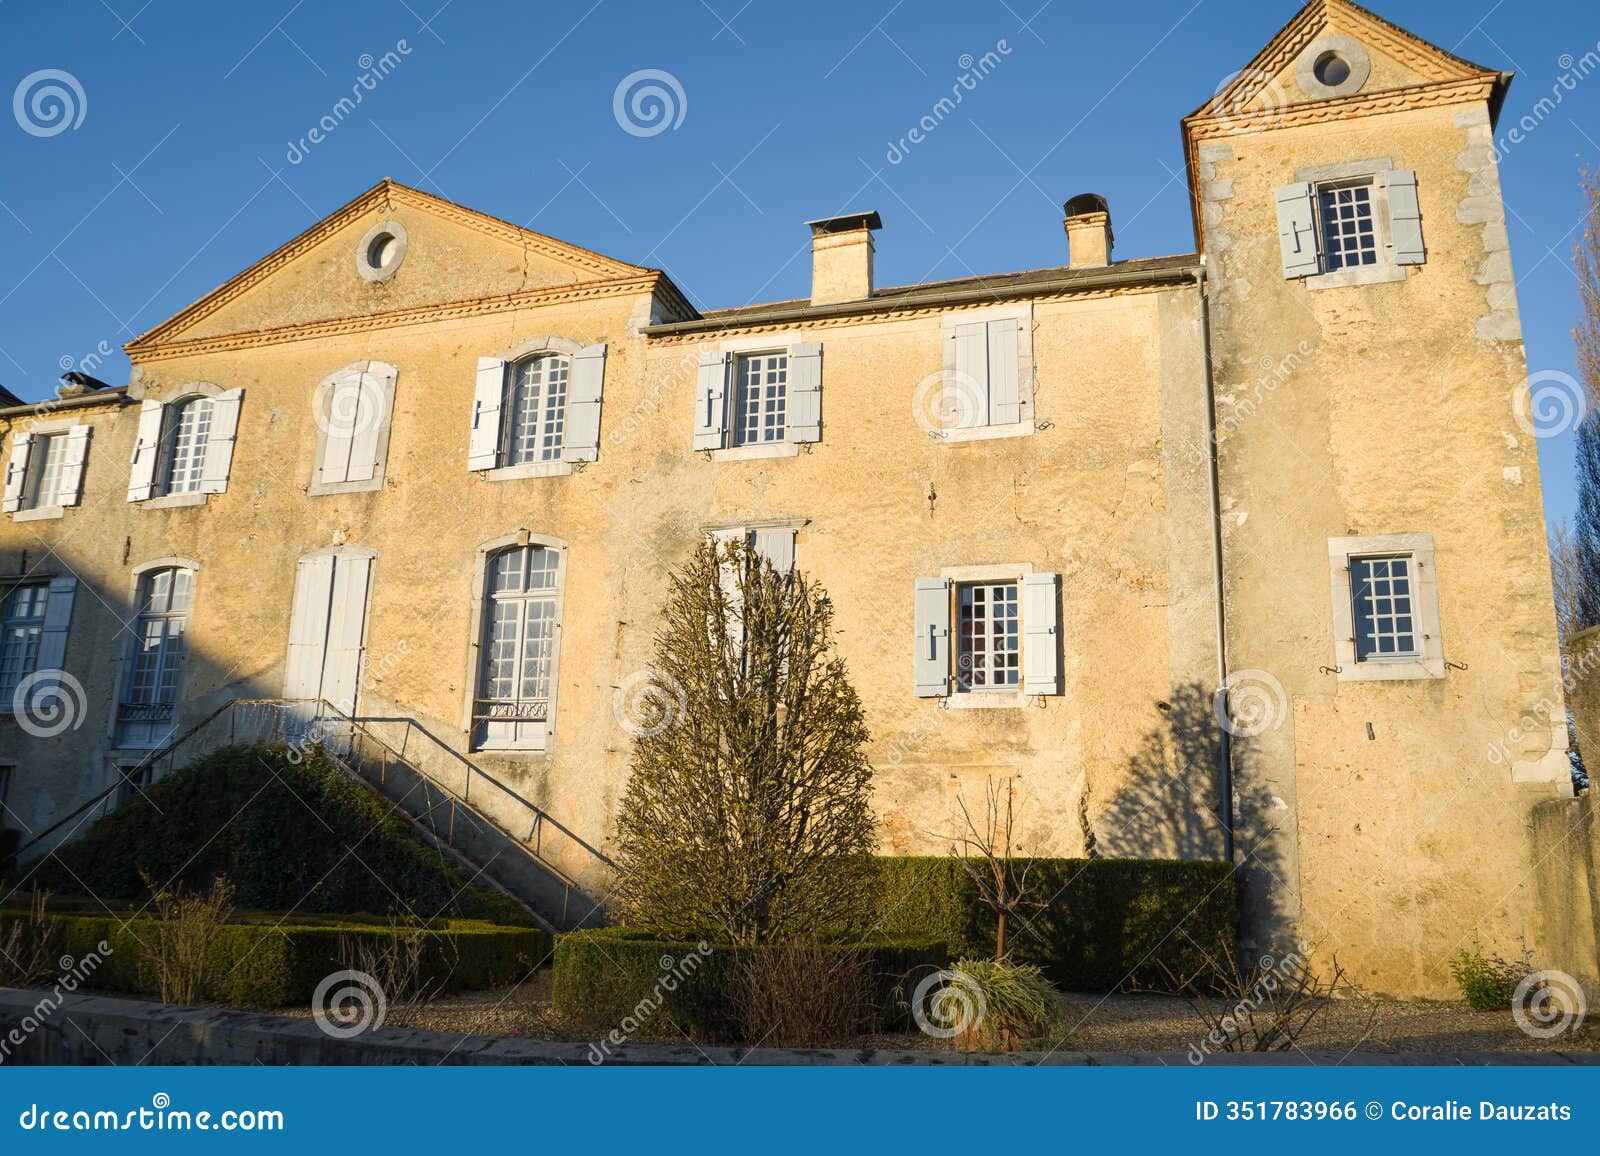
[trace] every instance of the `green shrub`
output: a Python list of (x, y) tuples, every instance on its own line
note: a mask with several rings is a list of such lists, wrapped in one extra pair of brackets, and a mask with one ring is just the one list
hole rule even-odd
[(226, 876), (236, 887), (235, 902), (247, 908), (384, 915), (395, 906), (397, 894), (412, 913), (445, 914), (511, 924), (528, 924), (526, 913), (505, 896), (471, 883), (456, 866), (422, 840), (390, 804), (340, 770), (315, 747), (296, 762), (284, 745), (224, 747), (159, 781), (106, 816), (37, 867), (36, 880), (53, 893), (53, 906), (74, 894), (142, 904), (147, 894), (142, 873), (168, 885), (203, 892), (217, 876)]
[[(602, 1032), (615, 1031), (628, 1037), (644, 1032), (651, 1036), (681, 1035), (700, 1040), (727, 1041), (740, 1036), (733, 989), (737, 963), (742, 954), (772, 949), (657, 938), (655, 934), (623, 926), (567, 933), (557, 937), (553, 969), (553, 1003), (556, 1010)], [(833, 946), (843, 954), (859, 952), (869, 960), (879, 1027), (886, 1029), (902, 1028), (909, 1017), (909, 990), (927, 970), (944, 967), (950, 957), (945, 941), (925, 935), (881, 935), (865, 942), (843, 937)]]
[(986, 959), (964, 959), (953, 965), (953, 978), (938, 992), (925, 1012), (934, 1023), (957, 1031), (956, 1044), (964, 1050), (1013, 1051), (1026, 1041), (1047, 1038), (1061, 1019), (1057, 993), (1036, 965)]
[[(211, 980), (207, 995), (220, 1003), (253, 1008), (276, 1008), (308, 1004), (319, 982), (329, 975), (347, 968), (340, 955), (341, 939), (378, 941), (396, 934), (393, 929), (366, 922), (305, 924), (280, 916), (269, 924), (260, 912), (261, 922), (229, 922), (213, 929), (205, 968)], [(489, 988), (520, 980), (549, 955), (551, 937), (540, 929), (452, 919), (435, 921), (422, 932), (429, 940), (421, 968), (438, 993)], [(84, 988), (142, 996), (159, 996), (143, 944), (155, 941), (155, 921), (137, 916), (52, 914), (50, 918), (60, 930), (62, 952), (83, 965), (92, 952), (101, 958), (81, 982)]]
[(1526, 958), (1516, 962), (1510, 962), (1498, 956), (1485, 956), (1479, 943), (1475, 940), (1471, 949), (1461, 950), (1450, 964), (1451, 973), (1469, 1006), (1480, 1011), (1504, 1010), (1512, 1006), (1517, 987), (1533, 970)]
[[(1160, 991), (1172, 987), (1171, 976), (1196, 976), (1203, 987), (1222, 957), (1221, 947), (1235, 940), (1238, 917), (1236, 888), (1230, 864), (1210, 861), (1042, 859), (1031, 862), (1029, 895), (1048, 906), (1014, 923), (1008, 937), (1009, 958), (1037, 965), (1058, 989), (1077, 992)], [(994, 955), (995, 921), (960, 862), (948, 857), (882, 858), (879, 927), (890, 933), (927, 935), (946, 941), (957, 955), (978, 957)]]

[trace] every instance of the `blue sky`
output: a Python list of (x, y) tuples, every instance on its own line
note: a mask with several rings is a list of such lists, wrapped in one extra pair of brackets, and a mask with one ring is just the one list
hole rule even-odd
[[(806, 220), (869, 207), (882, 212), (877, 281), (895, 284), (1064, 263), (1060, 202), (1082, 190), (1110, 199), (1121, 258), (1192, 250), (1178, 125), (1298, 9), (1288, 0), (1133, 0), (1103, 5), (1023, 0), (917, 3), (912, 0), (689, 0), (669, 5), (611, 0), (535, 3), (410, 0), (204, 4), (174, 0), (0, 0), (0, 87), (9, 92), (43, 69), (71, 74), (34, 79), (32, 91), (58, 84), (76, 107), (69, 128), (41, 113), (32, 133), (0, 117), (0, 382), (29, 401), (51, 395), (62, 367), (84, 362), (115, 385), (127, 380), (120, 344), (188, 304), (386, 175), (627, 261), (663, 267), (704, 307), (804, 296), (809, 287)], [(1570, 372), (1577, 297), (1570, 256), (1583, 209), (1576, 176), (1584, 160), (1600, 163), (1600, 73), (1572, 83), (1573, 61), (1600, 47), (1600, 9), (1589, 0), (1500, 1), (1378, 0), (1380, 14), (1478, 63), (1517, 71), (1503, 128), (1559, 88), (1562, 103), (1508, 153), (1503, 170), (1531, 371)], [(894, 148), (970, 66), (991, 51), (999, 61), (927, 140)], [(1548, 515), (1561, 520), (1573, 510), (1570, 436), (1540, 442)], [(649, 70), (633, 87), (659, 85), (674, 106), (668, 124), (614, 109), (619, 82)], [(357, 88), (362, 102), (318, 142), (308, 132)]]

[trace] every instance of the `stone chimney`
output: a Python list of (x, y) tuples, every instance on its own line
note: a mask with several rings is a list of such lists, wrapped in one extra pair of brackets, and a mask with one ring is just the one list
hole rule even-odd
[(1104, 267), (1110, 263), (1114, 240), (1108, 205), (1102, 196), (1090, 193), (1076, 196), (1064, 204), (1065, 219), (1064, 224), (1069, 246), (1069, 268), (1083, 268)]
[(872, 232), (881, 228), (881, 220), (876, 210), (807, 222), (812, 231), (813, 275), (811, 303), (817, 305), (866, 300), (873, 291), (873, 257), (875, 248)]

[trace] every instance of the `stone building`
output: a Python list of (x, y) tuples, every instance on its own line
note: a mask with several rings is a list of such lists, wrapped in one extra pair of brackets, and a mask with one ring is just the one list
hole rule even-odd
[(868, 709), (884, 852), (943, 853), (956, 799), (1003, 775), (1020, 785), (1024, 848), (1036, 855), (1235, 858), (1243, 869), (1247, 947), (1299, 946), (1379, 992), (1448, 995), (1448, 957), (1469, 941), (1593, 977), (1596, 936), (1576, 829), (1535, 441), (1524, 421), (1527, 377), (1492, 132), (1510, 78), (1430, 46), (1346, 0), (1314, 0), (1183, 126), (1198, 251), (1118, 261), (1108, 206), (1092, 194), (1068, 202), (1064, 254), (1041, 253), (1037, 270), (891, 288), (874, 284), (875, 212), (809, 222), (814, 268), (810, 298), (701, 311), (666, 277), (385, 180), (125, 348), (135, 367), (125, 388), (70, 387), (58, 401), (6, 409), (1, 687), (14, 709), (0, 730), (6, 816), (40, 850), (147, 782), (166, 746), (237, 699), (323, 700), (379, 737), (403, 726), (419, 768), (510, 829), (533, 807), (564, 835), (539, 846), (552, 868), (598, 893), (641, 697), (672, 698), (649, 668), (668, 573), (707, 535), (746, 535), (775, 563), (815, 574), (836, 601), (841, 648)]

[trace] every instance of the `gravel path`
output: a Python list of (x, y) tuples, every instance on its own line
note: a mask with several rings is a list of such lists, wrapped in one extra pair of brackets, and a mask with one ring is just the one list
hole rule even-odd
[[(1297, 1041), (1301, 1051), (1344, 1054), (1414, 1052), (1447, 1053), (1600, 1050), (1600, 1031), (1592, 1021), (1579, 1032), (1550, 1040), (1534, 1039), (1519, 1030), (1509, 1012), (1477, 1012), (1455, 1003), (1340, 1000), (1327, 1005)], [(1207, 1030), (1185, 1001), (1171, 997), (1144, 995), (1067, 995), (1062, 997), (1064, 1039), (1047, 1041), (1038, 1050), (1144, 1053), (1191, 1054), (1191, 1048), (1204, 1048)], [(417, 1009), (390, 1008), (389, 1026), (560, 1041), (587, 1041), (598, 1034), (566, 1020), (550, 1008), (550, 971), (544, 968), (520, 987), (449, 995)], [(943, 1049), (949, 1044), (920, 1035), (877, 1035), (849, 1043), (855, 1046), (919, 1050)], [(303, 1009), (285, 1009), (283, 1014), (310, 1014)]]

